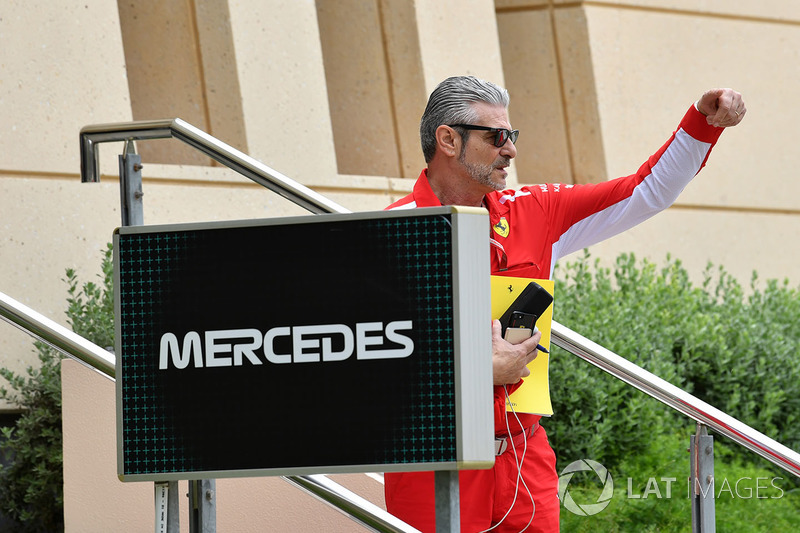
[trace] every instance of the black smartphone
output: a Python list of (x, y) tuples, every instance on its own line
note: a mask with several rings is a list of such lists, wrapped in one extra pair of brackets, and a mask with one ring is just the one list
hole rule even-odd
[(519, 311), (512, 311), (504, 336), (505, 340), (513, 344), (517, 344), (529, 338), (533, 333), (535, 325), (536, 317), (532, 314)]
[(536, 321), (547, 309), (553, 303), (553, 297), (549, 292), (536, 282), (531, 281), (509, 307), (504, 314), (499, 318), (503, 329), (502, 333), (504, 337), (511, 321), (512, 313), (519, 312), (533, 316), (533, 322), (530, 327), (532, 334)]

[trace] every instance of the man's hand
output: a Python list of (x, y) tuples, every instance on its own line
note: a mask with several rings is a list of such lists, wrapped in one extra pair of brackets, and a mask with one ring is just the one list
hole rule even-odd
[(529, 338), (518, 344), (512, 344), (501, 338), (502, 328), (499, 320), (493, 320), (492, 325), (492, 356), (494, 385), (504, 385), (517, 383), (521, 378), (531, 375), (527, 365), (537, 357), (538, 353), (536, 348), (541, 338), (541, 332), (536, 332)]
[(697, 108), (702, 114), (706, 116), (708, 124), (718, 127), (731, 127), (737, 125), (744, 117), (746, 110), (741, 94), (731, 89), (725, 88), (719, 88), (706, 91), (697, 103)]

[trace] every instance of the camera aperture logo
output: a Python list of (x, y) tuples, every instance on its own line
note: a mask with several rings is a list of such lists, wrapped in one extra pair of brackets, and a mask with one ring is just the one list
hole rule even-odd
[[(559, 477), (558, 490), (559, 497), (565, 508), (576, 515), (585, 516), (592, 516), (604, 510), (609, 504), (613, 495), (614, 486), (612, 477), (606, 468), (601, 464), (595, 461), (588, 459), (581, 459), (573, 462), (563, 469)], [(568, 486), (574, 474), (582, 471), (593, 471), (599, 478), (603, 486), (602, 492), (594, 503), (576, 503), (569, 491)]]

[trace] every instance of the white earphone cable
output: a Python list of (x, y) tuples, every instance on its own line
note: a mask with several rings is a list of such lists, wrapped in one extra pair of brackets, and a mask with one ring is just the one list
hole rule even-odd
[[(530, 520), (526, 526), (519, 533), (524, 532), (532, 523), (535, 513), (535, 503), (530, 490), (525, 482), (521, 471), (525, 456), (527, 452), (527, 443), (528, 435), (525, 434), (523, 451), (521, 456), (517, 455), (516, 446), (511, 435), (508, 413), (507, 411), (505, 416), (507, 440), (511, 443), (512, 450), (517, 468), (517, 477), (513, 501), (501, 520), (496, 524), (487, 529), (479, 533), (486, 533), (500, 526), (510, 513), (516, 503), (519, 491), (519, 486), (521, 481), (529, 497), (533, 508)], [(524, 427), (523, 426), (509, 398), (509, 394), (506, 386), (504, 386), (505, 398), (507, 404), (511, 406), (511, 410), (520, 428)]]

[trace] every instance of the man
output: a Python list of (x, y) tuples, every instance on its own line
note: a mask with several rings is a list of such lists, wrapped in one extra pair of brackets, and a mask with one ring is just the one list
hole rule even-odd
[[(711, 89), (690, 107), (673, 136), (633, 175), (602, 183), (578, 185), (548, 184), (505, 191), (508, 166), (517, 153), (514, 143), (519, 133), (511, 128), (507, 112), (509, 100), (507, 90), (475, 77), (451, 77), (441, 83), (430, 96), (420, 127), (422, 149), (428, 166), (419, 176), (412, 193), (388, 207), (394, 209), (448, 205), (483, 206), (490, 212), (491, 274), (536, 278), (550, 278), (556, 259), (626, 230), (667, 208), (702, 167), (723, 129), (740, 123), (746, 111), (740, 94), (730, 89)], [(499, 321), (492, 322), (495, 429), (498, 453), (493, 469), (459, 472), (462, 532), (559, 531), (559, 507), (555, 457), (538, 417), (530, 414), (506, 415), (505, 399), (529, 373), (526, 367), (535, 357), (539, 334), (515, 346), (501, 339)], [(433, 473), (429, 472), (385, 473), (387, 510), (426, 533), (435, 529)]]

